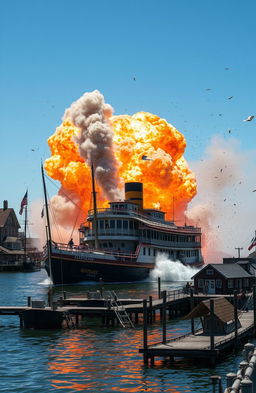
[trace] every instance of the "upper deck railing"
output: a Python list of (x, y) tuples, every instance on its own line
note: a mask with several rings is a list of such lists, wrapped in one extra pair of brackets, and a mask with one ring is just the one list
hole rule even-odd
[[(146, 215), (140, 214), (134, 211), (127, 209), (123, 209), (103, 208), (99, 208), (98, 207), (97, 212), (98, 219), (111, 216), (114, 215), (119, 215), (127, 216), (139, 219), (140, 221), (145, 223), (146, 224), (150, 225), (154, 224), (158, 226), (166, 229), (171, 227), (175, 230), (181, 230), (186, 232), (190, 232), (193, 231), (197, 233), (201, 233), (201, 228), (199, 228), (192, 226), (178, 226), (172, 221), (167, 221), (156, 218), (156, 217), (152, 218)], [(88, 212), (88, 217), (93, 217), (94, 213), (94, 209), (90, 209)]]

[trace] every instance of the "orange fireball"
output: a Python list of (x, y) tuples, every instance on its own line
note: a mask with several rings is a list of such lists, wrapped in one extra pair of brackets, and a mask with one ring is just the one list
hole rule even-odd
[[(183, 219), (187, 204), (196, 194), (196, 180), (194, 175), (188, 167), (187, 163), (183, 156), (186, 146), (185, 137), (174, 127), (165, 120), (155, 115), (144, 112), (138, 112), (132, 116), (124, 115), (111, 117), (110, 121), (114, 133), (113, 144), (114, 154), (118, 162), (119, 188), (122, 189), (125, 181), (141, 181), (144, 185), (144, 208), (159, 208), (167, 213), (167, 218)], [(79, 134), (80, 130), (67, 120), (57, 128), (55, 133), (49, 138), (48, 142), (52, 155), (45, 162), (45, 168), (49, 176), (61, 182), (63, 188), (69, 193), (76, 194), (80, 201), (80, 205), (86, 214), (90, 207), (91, 191), (90, 169), (80, 156), (79, 151), (73, 136)], [(102, 195), (98, 206), (107, 205)], [(147, 159), (141, 159), (145, 155)]]

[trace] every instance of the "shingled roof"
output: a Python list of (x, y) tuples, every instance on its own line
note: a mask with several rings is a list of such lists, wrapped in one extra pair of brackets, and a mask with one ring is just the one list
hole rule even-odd
[[(223, 322), (226, 323), (233, 320), (234, 318), (234, 308), (232, 304), (224, 297), (220, 297), (222, 298), (214, 298), (214, 315), (218, 318)], [(197, 318), (205, 316), (210, 315), (210, 300), (207, 300), (203, 301), (197, 306), (187, 315), (183, 318), (186, 319)]]
[(13, 208), (8, 208), (6, 209), (0, 208), (0, 227), (4, 227), (7, 220), (10, 214), (12, 214), (16, 223), (18, 227), (19, 229), (20, 227), (20, 225), (18, 221), (15, 213)]
[(240, 265), (236, 263), (232, 264), (209, 264), (207, 265), (192, 277), (193, 278), (199, 275), (202, 271), (207, 269), (208, 268), (212, 268), (216, 270), (227, 279), (236, 278), (250, 278), (253, 276), (244, 270)]

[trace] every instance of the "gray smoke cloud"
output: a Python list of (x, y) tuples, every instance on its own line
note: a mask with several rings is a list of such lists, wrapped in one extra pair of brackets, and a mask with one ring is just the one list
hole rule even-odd
[(117, 172), (118, 164), (114, 156), (113, 135), (113, 131), (110, 125), (109, 120), (113, 112), (113, 108), (105, 102), (103, 95), (97, 90), (84, 94), (67, 109), (64, 114), (63, 120), (70, 120), (76, 127), (80, 128), (81, 132), (79, 136), (74, 138), (75, 141), (78, 145), (80, 154), (89, 165), (93, 162), (96, 180), (107, 198), (111, 200), (117, 200), (122, 198), (122, 194), (118, 188), (119, 180)]

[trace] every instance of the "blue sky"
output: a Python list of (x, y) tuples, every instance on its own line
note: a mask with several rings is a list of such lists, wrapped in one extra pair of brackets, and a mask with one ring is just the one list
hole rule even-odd
[(185, 157), (189, 162), (200, 160), (213, 135), (220, 134), (226, 140), (235, 137), (240, 141), (239, 150), (249, 152), (255, 148), (256, 121), (242, 122), (248, 115), (255, 114), (256, 57), (255, 50), (256, 33), (255, 28), (256, 3), (252, 1), (206, 0), (163, 0), (95, 1), (81, 0), (65, 1), (31, 0), (17, 1), (1, 1), (0, 45), (0, 76), (1, 144), (0, 167), (1, 187), (0, 200), (9, 199), (9, 204), (17, 213), (23, 196), (28, 186), (30, 202), (42, 198), (42, 188), (40, 174), (40, 160), (49, 157), (47, 139), (60, 123), (65, 109), (85, 92), (97, 89), (105, 96), (105, 100), (113, 106), (116, 114), (132, 114), (138, 111), (149, 111), (166, 119), (187, 137), (187, 146)]

